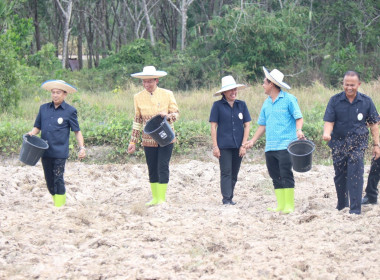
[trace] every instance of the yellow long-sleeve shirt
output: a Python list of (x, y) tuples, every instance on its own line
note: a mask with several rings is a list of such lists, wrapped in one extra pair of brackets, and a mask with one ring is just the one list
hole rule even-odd
[[(131, 141), (135, 143), (139, 142), (141, 132), (145, 126), (147, 121), (149, 121), (153, 117), (161, 112), (164, 112), (168, 114), (172, 114), (168, 120), (174, 132), (174, 127), (173, 122), (177, 120), (179, 116), (178, 106), (174, 97), (173, 92), (168, 90), (157, 87), (155, 91), (152, 94), (146, 90), (144, 90), (134, 95), (134, 101), (135, 115), (134, 119), (132, 132)], [(142, 146), (153, 147), (158, 147), (158, 143), (148, 135), (143, 132), (142, 135)], [(174, 138), (173, 142), (176, 140)]]

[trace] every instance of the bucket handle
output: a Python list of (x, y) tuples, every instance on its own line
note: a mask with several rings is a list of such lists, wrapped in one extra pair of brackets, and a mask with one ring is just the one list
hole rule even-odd
[(167, 121), (168, 119), (166, 114), (163, 118), (163, 122), (162, 120), (161, 125), (164, 123), (166, 122), (164, 121), (169, 122)]
[(313, 139), (311, 139), (308, 137), (307, 136), (304, 132), (304, 138), (298, 139), (298, 137), (297, 137), (290, 141), (303, 140), (308, 140), (313, 141)]
[[(29, 136), (30, 137), (36, 136), (34, 135), (30, 135), (27, 133), (26, 132), (23, 136), (23, 138), (25, 138)], [(48, 144), (48, 140), (45, 140), (41, 138), (41, 140), (42, 140)]]

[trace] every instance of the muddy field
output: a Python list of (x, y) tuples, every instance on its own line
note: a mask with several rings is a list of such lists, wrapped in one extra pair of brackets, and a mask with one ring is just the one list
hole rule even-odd
[[(171, 164), (171, 180), (168, 188), (167, 203), (152, 207), (143, 205), (151, 199), (147, 171), (145, 164), (99, 165), (70, 161), (66, 166), (67, 205), (61, 208), (55, 208), (44, 183), (41, 163), (34, 167), (24, 166), (15, 160), (0, 163), (0, 279), (322, 279), (379, 279), (380, 233), (380, 209), (378, 205), (363, 207), (362, 215), (350, 215), (347, 210), (339, 212), (335, 210), (336, 196), (333, 181), (333, 167), (317, 165), (308, 173), (295, 173), (296, 182), (295, 199), (296, 211), (289, 215), (268, 212), (266, 207), (275, 206), (275, 197), (265, 165), (243, 162), (235, 192), (236, 206), (222, 205), (219, 187), (219, 168), (215, 159), (207, 162), (191, 160)], [(370, 167), (366, 166), (365, 182)]]

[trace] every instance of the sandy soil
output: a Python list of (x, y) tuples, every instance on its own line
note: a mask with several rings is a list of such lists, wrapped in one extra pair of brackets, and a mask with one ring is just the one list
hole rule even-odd
[(152, 207), (145, 207), (144, 203), (150, 199), (147, 169), (144, 164), (106, 165), (96, 165), (69, 161), (66, 167), (67, 203), (63, 208), (55, 208), (45, 186), (41, 163), (35, 167), (25, 166), (15, 160), (1, 163), (0, 172), (0, 279), (324, 279), (379, 279), (380, 267), (380, 205), (363, 207), (363, 215), (350, 215), (347, 210), (339, 212), (335, 210), (336, 202), (332, 166), (316, 166), (308, 173), (296, 173), (295, 212), (289, 215), (267, 212), (267, 207), (275, 205), (275, 198), (265, 165), (243, 162), (234, 198), (238, 204), (234, 206), (222, 206), (219, 185), (219, 169), (216, 160), (179, 162), (171, 164), (171, 181), (168, 188), (167, 203)]

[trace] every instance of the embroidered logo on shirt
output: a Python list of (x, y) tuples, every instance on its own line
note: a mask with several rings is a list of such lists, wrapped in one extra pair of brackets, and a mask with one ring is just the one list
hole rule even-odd
[(243, 114), (240, 112), (238, 115), (239, 119), (241, 119), (242, 121), (243, 117)]
[(59, 117), (61, 118), (58, 118), (57, 122), (59, 123), (57, 124), (62, 124), (63, 122), (63, 118)]
[(361, 113), (360, 112), (357, 116), (357, 117), (360, 122), (363, 118), (363, 114)]

